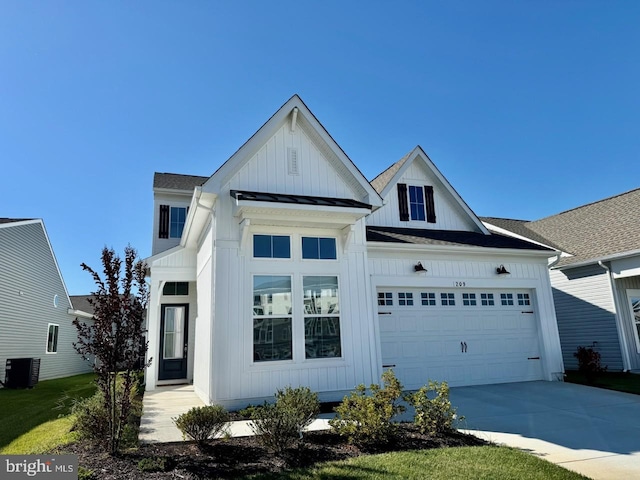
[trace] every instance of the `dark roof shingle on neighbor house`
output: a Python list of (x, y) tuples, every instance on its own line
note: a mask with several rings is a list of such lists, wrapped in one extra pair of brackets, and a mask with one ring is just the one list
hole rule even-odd
[(94, 311), (93, 306), (89, 302), (89, 298), (93, 298), (93, 295), (70, 295), (69, 297), (74, 310), (81, 311), (93, 315)]
[(473, 246), (491, 248), (548, 251), (553, 250), (532, 243), (505, 235), (495, 234), (486, 235), (482, 233), (462, 231), (418, 229), (391, 227), (367, 226), (367, 242), (403, 243), (421, 245), (466, 246)]
[(154, 177), (153, 188), (170, 189), (188, 191), (192, 191), (195, 187), (202, 186), (210, 177), (169, 173), (154, 172)]
[(534, 221), (526, 222), (504, 219), (486, 218), (482, 220), (518, 234), (557, 248), (572, 255), (571, 257), (563, 257), (558, 264), (559, 267), (593, 261), (633, 251), (640, 250), (640, 222), (637, 217), (640, 210), (640, 188)]
[(34, 219), (24, 218), (19, 219), (13, 218), (0, 217), (0, 224), (14, 223), (24, 221), (32, 220)]

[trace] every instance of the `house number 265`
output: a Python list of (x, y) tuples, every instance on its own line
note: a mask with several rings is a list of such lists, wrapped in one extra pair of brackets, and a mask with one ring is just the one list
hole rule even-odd
[(462, 281), (455, 281), (454, 284), (455, 287), (464, 287), (466, 286), (466, 282)]

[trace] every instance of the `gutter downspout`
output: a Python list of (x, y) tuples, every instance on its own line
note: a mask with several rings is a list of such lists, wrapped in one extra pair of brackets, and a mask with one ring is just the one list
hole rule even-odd
[(622, 319), (620, 316), (620, 311), (618, 303), (618, 293), (611, 269), (601, 261), (598, 261), (598, 265), (607, 271), (610, 289), (613, 298), (615, 311), (614, 313), (619, 337), (622, 344), (621, 348), (622, 352), (623, 368), (624, 371), (629, 371), (631, 363), (625, 331), (622, 325)]

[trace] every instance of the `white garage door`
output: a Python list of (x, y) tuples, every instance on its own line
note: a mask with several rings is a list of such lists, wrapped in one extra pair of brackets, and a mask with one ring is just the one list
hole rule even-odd
[(526, 290), (402, 289), (382, 289), (378, 290), (378, 308), (383, 366), (394, 370), (406, 389), (416, 389), (430, 381), (448, 381), (450, 386), (455, 386), (537, 380), (542, 378), (537, 318), (531, 300), (532, 294)]

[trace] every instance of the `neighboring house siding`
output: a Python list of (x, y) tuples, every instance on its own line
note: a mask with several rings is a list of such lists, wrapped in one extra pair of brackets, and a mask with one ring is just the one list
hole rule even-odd
[[(76, 328), (71, 324), (74, 318), (66, 312), (71, 306), (41, 223), (30, 223), (10, 227), (0, 228), (0, 377), (4, 382), (6, 358), (32, 357), (41, 359), (40, 380), (67, 376), (90, 371), (92, 366), (83, 361), (71, 345), (77, 338)], [(49, 323), (59, 325), (57, 353), (46, 354), (48, 328)], [(58, 306), (54, 307), (54, 298), (57, 294)]]
[(623, 367), (615, 316), (615, 309), (607, 272), (599, 265), (563, 270), (551, 270), (550, 273), (563, 356), (566, 370), (577, 369), (578, 364), (574, 354), (578, 346), (590, 346), (597, 342), (596, 346), (602, 357), (602, 366), (608, 366), (609, 370), (621, 370)]
[(468, 216), (451, 197), (451, 196), (435, 177), (429, 173), (420, 160), (416, 159), (406, 170), (399, 181), (408, 185), (421, 186), (431, 185), (434, 189), (434, 199), (436, 218), (436, 223), (412, 220), (406, 221), (400, 221), (398, 199), (398, 192), (394, 185), (384, 199), (385, 203), (384, 207), (372, 213), (367, 219), (367, 225), (402, 227), (443, 230), (478, 231)]
[(631, 317), (631, 313), (626, 290), (640, 290), (640, 277), (629, 277), (616, 280), (616, 288), (618, 295), (619, 315), (624, 329), (624, 333), (627, 343), (627, 347), (629, 354), (630, 366), (628, 367), (632, 370), (640, 370), (640, 356), (634, 330), (634, 324)]

